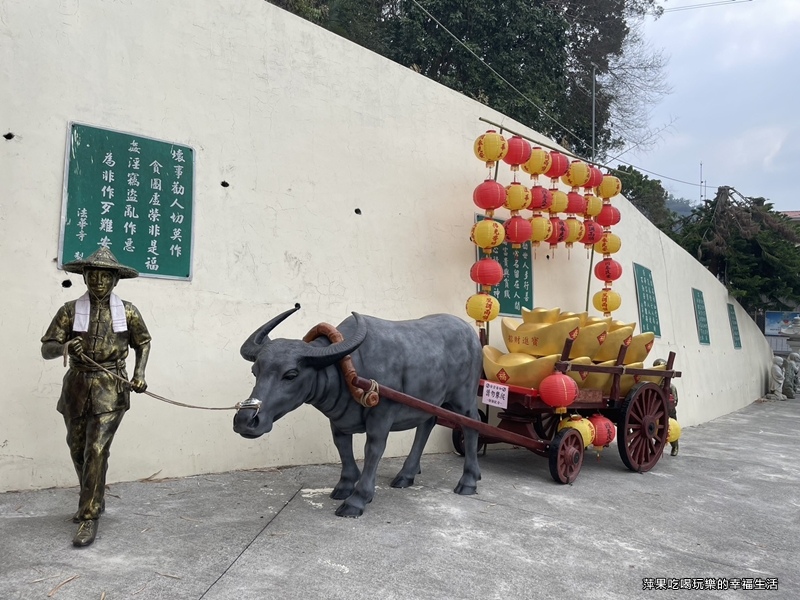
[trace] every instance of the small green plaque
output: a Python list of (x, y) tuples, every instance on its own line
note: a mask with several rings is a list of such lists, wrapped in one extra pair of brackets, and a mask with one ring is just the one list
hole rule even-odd
[(656, 297), (651, 270), (637, 263), (633, 263), (637, 298), (639, 311), (639, 328), (640, 332), (653, 332), (657, 337), (661, 337), (659, 316)]
[(735, 307), (733, 304), (729, 303), (727, 304), (728, 310), (729, 321), (730, 325), (732, 334), (734, 349), (740, 349), (742, 347)]
[[(522, 307), (533, 310), (533, 275), (531, 249), (530, 241), (522, 244), (520, 248), (512, 248), (510, 243), (504, 242), (493, 250), (491, 257), (498, 261), (503, 268), (504, 276), (499, 285), (493, 287), (491, 294), (500, 301), (500, 315), (520, 318)], [(476, 248), (476, 254), (477, 260), (487, 257), (480, 248)], [(484, 219), (484, 215), (476, 215), (476, 222)]]
[(68, 137), (58, 265), (89, 256), (101, 246), (107, 246), (120, 262), (137, 270), (142, 276), (191, 280), (192, 263), (194, 176), (194, 150), (188, 146), (71, 122)]
[(710, 336), (707, 315), (704, 303), (703, 291), (692, 288), (692, 295), (694, 307), (699, 343), (705, 345), (710, 345)]

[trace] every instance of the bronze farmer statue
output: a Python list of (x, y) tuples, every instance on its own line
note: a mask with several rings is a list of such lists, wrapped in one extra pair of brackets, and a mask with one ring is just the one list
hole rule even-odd
[[(129, 387), (138, 392), (146, 391), (145, 370), (149, 353), (151, 337), (137, 308), (111, 293), (119, 279), (138, 277), (138, 271), (120, 264), (107, 248), (102, 247), (87, 259), (64, 264), (65, 271), (82, 274), (88, 290), (81, 298), (66, 303), (58, 311), (42, 339), (42, 356), (46, 359), (56, 359), (68, 352), (70, 359), (57, 409), (63, 415), (67, 430), (67, 441), (80, 485), (79, 508), (72, 519), (80, 525), (72, 543), (78, 547), (90, 545), (95, 540), (98, 518), (105, 507), (104, 494), (109, 452), (114, 435), (129, 405)], [(89, 358), (118, 376), (127, 379), (125, 362), (129, 346), (134, 349), (136, 358), (133, 377), (128, 385), (84, 359)]]

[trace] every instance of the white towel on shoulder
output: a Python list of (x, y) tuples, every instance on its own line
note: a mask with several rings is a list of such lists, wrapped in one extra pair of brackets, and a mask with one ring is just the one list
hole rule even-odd
[[(90, 297), (88, 292), (87, 292), (76, 301), (75, 316), (73, 327), (73, 331), (80, 332), (84, 332), (88, 331), (90, 312)], [(113, 331), (116, 333), (127, 331), (127, 324), (124, 306), (120, 298), (111, 292), (109, 299)]]

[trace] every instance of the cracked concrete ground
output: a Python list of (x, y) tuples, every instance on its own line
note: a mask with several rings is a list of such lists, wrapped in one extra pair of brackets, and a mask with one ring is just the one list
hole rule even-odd
[[(388, 487), (403, 461), (399, 458), (382, 460), (375, 498), (360, 519), (340, 519), (333, 514), (339, 502), (327, 497), (339, 476), (338, 464), (221, 473), (170, 480), (122, 483), (110, 486), (97, 540), (89, 548), (77, 549), (70, 545), (75, 526), (70, 519), (77, 502), (77, 487), (0, 494), (0, 599), (51, 599), (64, 600), (169, 599), (239, 600), (275, 598), (381, 599), (653, 598), (800, 598), (798, 539), (800, 535), (800, 402), (761, 402), (697, 427), (684, 428), (679, 457), (664, 456), (652, 471), (641, 475), (625, 470), (614, 443), (597, 458), (589, 451), (580, 474), (573, 486), (553, 483), (546, 460), (524, 450), (492, 446), (481, 460), (482, 478), (477, 496), (459, 496), (451, 492), (460, 475), (462, 459), (454, 454), (426, 455), (414, 486), (403, 490)], [(763, 591), (742, 589), (750, 586), (779, 588)], [(675, 586), (696, 589), (643, 589)]]

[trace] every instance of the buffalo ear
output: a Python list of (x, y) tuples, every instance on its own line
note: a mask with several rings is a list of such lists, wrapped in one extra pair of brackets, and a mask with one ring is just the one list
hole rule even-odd
[(269, 340), (269, 333), (279, 324), (289, 316), (301, 308), (300, 304), (296, 303), (294, 308), (288, 310), (276, 316), (253, 332), (240, 348), (240, 355), (247, 361), (254, 362), (258, 355), (264, 342)]
[(323, 368), (334, 364), (357, 349), (362, 344), (366, 337), (367, 333), (367, 325), (365, 320), (357, 313), (353, 312), (353, 317), (356, 323), (356, 330), (352, 336), (339, 342), (322, 347), (308, 345), (304, 349), (301, 357), (304, 362), (309, 365), (318, 368)]

